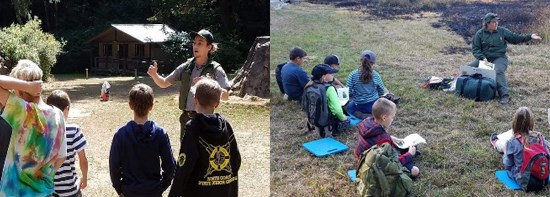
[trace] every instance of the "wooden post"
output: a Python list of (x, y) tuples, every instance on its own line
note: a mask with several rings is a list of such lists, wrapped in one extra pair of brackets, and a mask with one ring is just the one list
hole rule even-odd
[(135, 80), (139, 79), (138, 78), (137, 72), (137, 68), (134, 68), (134, 72)]
[(86, 70), (86, 79), (88, 79), (88, 68), (84, 69)]

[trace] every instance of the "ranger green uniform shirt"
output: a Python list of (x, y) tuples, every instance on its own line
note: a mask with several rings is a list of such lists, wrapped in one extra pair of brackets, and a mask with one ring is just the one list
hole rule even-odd
[(173, 85), (177, 83), (177, 82), (181, 82), (180, 92), (179, 99), (179, 107), (181, 110), (194, 111), (195, 107), (193, 97), (194, 99), (194, 93), (189, 90), (193, 84), (192, 83), (193, 78), (202, 76), (206, 76), (206, 73), (210, 73), (210, 78), (211, 76), (213, 80), (217, 81), (221, 88), (225, 89), (229, 89), (230, 83), (225, 72), (221, 66), (216, 62), (209, 58), (205, 64), (200, 67), (200, 68), (196, 66), (194, 58), (190, 58), (184, 63), (180, 65), (170, 74), (166, 77), (166, 81)]
[(506, 52), (507, 46), (507, 42), (514, 44), (525, 42), (531, 40), (531, 34), (516, 34), (512, 32), (506, 28), (502, 27), (497, 27), (496, 31), (490, 32), (487, 28), (483, 28), (477, 31), (473, 40), (472, 45), (472, 51), (475, 58), (479, 60), (486, 58), (491, 61), (499, 57), (504, 57)]

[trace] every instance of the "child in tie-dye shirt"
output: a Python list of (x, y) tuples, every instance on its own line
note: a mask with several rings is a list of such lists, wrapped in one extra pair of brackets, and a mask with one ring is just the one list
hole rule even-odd
[[(50, 196), (54, 191), (54, 178), (56, 170), (64, 161), (66, 154), (65, 128), (63, 114), (59, 109), (48, 105), (41, 98), (42, 72), (38, 65), (29, 60), (20, 60), (9, 76), (0, 76), (0, 104), (3, 108), (1, 115), (12, 128), (11, 137), (0, 183), (0, 196)], [(7, 90), (14, 90), (13, 93)]]

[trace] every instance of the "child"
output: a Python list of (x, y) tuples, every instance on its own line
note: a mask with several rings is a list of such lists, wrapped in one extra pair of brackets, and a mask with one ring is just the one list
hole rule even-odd
[[(337, 55), (331, 54), (327, 56), (326, 56), (324, 60), (324, 64), (326, 64), (337, 70), (341, 69), (340, 68), (340, 63), (339, 58)], [(329, 81), (336, 87), (345, 87), (335, 76), (332, 81)]]
[[(386, 131), (392, 123), (396, 113), (396, 104), (389, 100), (384, 98), (380, 98), (373, 104), (372, 111), (373, 117), (369, 117), (361, 122), (359, 125), (359, 129), (360, 129), (357, 142), (357, 146), (354, 152), (357, 161), (359, 160), (362, 152), (368, 149), (374, 145), (378, 145), (387, 142), (396, 150), (394, 143), (402, 143), (402, 139), (392, 136)], [(419, 174), (419, 170), (413, 161), (413, 157), (416, 153), (416, 147), (411, 146), (407, 152), (399, 156), (399, 160), (411, 173), (411, 177), (417, 177)]]
[[(54, 181), (55, 187), (55, 192), (54, 196), (82, 196), (80, 189), (86, 189), (87, 183), (88, 163), (84, 149), (87, 147), (87, 141), (79, 126), (75, 124), (66, 124), (67, 156), (61, 167), (57, 170)], [(54, 90), (46, 99), (46, 103), (62, 110), (64, 115), (65, 120), (67, 120), (70, 107), (70, 99), (67, 93), (61, 90)], [(82, 173), (82, 178), (79, 181), (75, 170), (75, 155), (78, 155), (79, 159), (80, 169)], [(80, 181), (80, 184), (77, 183)]]
[(360, 55), (361, 66), (349, 74), (346, 84), (349, 88), (350, 100), (347, 106), (347, 112), (361, 119), (364, 119), (371, 116), (373, 103), (379, 98), (383, 96), (386, 90), (386, 89), (379, 73), (374, 68), (377, 58), (376, 54), (369, 50), (365, 50)]
[(194, 99), (197, 116), (186, 124), (186, 132), (183, 139), (178, 158), (178, 164), (173, 184), (169, 196), (229, 196), (233, 197), (238, 195), (238, 172), (241, 162), (241, 158), (231, 125), (224, 117), (219, 114), (214, 112), (220, 103), (221, 87), (215, 81), (208, 78), (204, 78), (197, 82), (196, 86)]
[(529, 108), (525, 107), (520, 107), (515, 114), (512, 122), (513, 138), (509, 139), (506, 144), (503, 157), (503, 161), (505, 169), (508, 170), (508, 175), (518, 182), (522, 177), (522, 173), (519, 172), (522, 166), (523, 156), (523, 150), (525, 147), (529, 148), (529, 147), (540, 143), (541, 139), (547, 154), (548, 152), (548, 142), (544, 138), (542, 134), (533, 131), (534, 125), (534, 120), (533, 114)]
[[(4, 108), (1, 115), (12, 128), (11, 136), (3, 171), (2, 179), (0, 183), (0, 196), (51, 196), (54, 192), (54, 177), (56, 171), (64, 161), (67, 154), (66, 148), (64, 116), (60, 110), (44, 103), (41, 97), (42, 85), (42, 70), (33, 62), (29, 60), (20, 60), (10, 73), (11, 77), (5, 76), (0, 76), (0, 103)], [(15, 92), (8, 92), (11, 88)]]
[(109, 159), (109, 167), (112, 184), (117, 193), (121, 196), (161, 196), (164, 191), (170, 186), (173, 176), (175, 167), (175, 161), (171, 149), (170, 141), (167, 132), (153, 121), (148, 119), (148, 114), (152, 109), (154, 101), (153, 90), (148, 85), (142, 84), (138, 84), (133, 86), (129, 93), (129, 107), (134, 113), (134, 118), (116, 132), (112, 142)]
[(350, 121), (348, 117), (344, 115), (343, 111), (338, 95), (334, 86), (329, 82), (332, 82), (334, 78), (333, 74), (338, 72), (338, 70), (326, 64), (317, 64), (312, 70), (312, 76), (311, 80), (306, 84), (305, 89), (306, 89), (315, 84), (322, 84), (320, 85), (328, 84), (326, 91), (326, 98), (329, 111), (333, 121), (337, 121), (338, 125), (336, 129), (332, 133), (333, 137), (334, 136), (338, 135), (339, 131), (346, 129), (350, 126)]

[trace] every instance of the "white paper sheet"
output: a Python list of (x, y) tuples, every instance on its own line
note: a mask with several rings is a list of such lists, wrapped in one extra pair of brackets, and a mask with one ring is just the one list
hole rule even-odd
[(349, 88), (345, 87), (343, 88), (339, 88), (335, 89), (337, 90), (337, 95), (338, 93), (339, 100), (342, 106), (346, 104), (348, 102), (349, 98)]
[(406, 136), (408, 137), (403, 138), (403, 143), (401, 144), (395, 144), (396, 146), (402, 149), (407, 149), (411, 146), (413, 146), (417, 145), (421, 143), (426, 143), (426, 140), (419, 135), (415, 133), (413, 134)]

